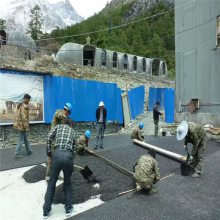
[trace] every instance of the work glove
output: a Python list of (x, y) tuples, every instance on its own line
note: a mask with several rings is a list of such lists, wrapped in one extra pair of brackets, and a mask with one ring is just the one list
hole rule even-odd
[(141, 188), (138, 184), (136, 187), (136, 191), (140, 191), (141, 189)]
[(188, 165), (191, 165), (193, 160), (193, 156), (189, 156), (188, 163)]

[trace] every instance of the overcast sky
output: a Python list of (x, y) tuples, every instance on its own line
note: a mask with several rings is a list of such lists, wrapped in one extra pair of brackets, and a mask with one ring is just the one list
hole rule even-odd
[[(111, 1), (109, 0), (69, 0), (72, 4), (72, 5), (76, 11), (79, 15), (85, 18), (87, 18), (95, 13), (96, 13), (100, 11), (104, 8), (108, 1), (109, 2)], [(51, 3), (59, 2), (63, 0), (47, 0)], [(0, 0), (1, 1), (3, 0)]]

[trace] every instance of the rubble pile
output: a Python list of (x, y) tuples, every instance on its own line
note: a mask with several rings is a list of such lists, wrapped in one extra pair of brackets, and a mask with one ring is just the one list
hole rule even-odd
[[(47, 55), (42, 52), (37, 53), (35, 56), (33, 54), (31, 60), (25, 60), (23, 55), (18, 55), (24, 53), (24, 51), (19, 53), (15, 51), (14, 54), (18, 54), (15, 56), (5, 56), (6, 52), (3, 53), (0, 57), (0, 67), (12, 69), (16, 69), (28, 71), (35, 71), (39, 72), (50, 73), (55, 76), (64, 76), (71, 77), (77, 79), (93, 80), (97, 81), (117, 83), (118, 87), (124, 90), (128, 90), (130, 89), (144, 84), (146, 89), (147, 95), (148, 93), (149, 87), (158, 87), (162, 88), (167, 87), (173, 87), (174, 89), (175, 83), (173, 80), (168, 79), (164, 77), (152, 76), (148, 76), (144, 74), (127, 73), (122, 71), (101, 69), (99, 68), (88, 66), (84, 66), (73, 64), (58, 64), (55, 60), (53, 56)], [(10, 51), (10, 48), (7, 49), (6, 46), (4, 51)], [(9, 47), (13, 46), (8, 46)]]
[(208, 124), (204, 125), (204, 128), (206, 131), (207, 136), (209, 140), (212, 140), (220, 143), (220, 128), (217, 128), (212, 125)]

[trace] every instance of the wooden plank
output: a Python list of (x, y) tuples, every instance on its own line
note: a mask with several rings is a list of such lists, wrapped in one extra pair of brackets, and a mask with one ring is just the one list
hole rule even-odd
[(125, 127), (130, 123), (131, 119), (129, 105), (128, 100), (128, 96), (127, 92), (123, 92), (125, 93), (121, 94), (122, 100), (123, 113), (124, 119), (124, 127)]

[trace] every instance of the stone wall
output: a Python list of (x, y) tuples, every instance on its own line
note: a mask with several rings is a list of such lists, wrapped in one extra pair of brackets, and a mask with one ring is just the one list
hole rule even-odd
[[(31, 124), (30, 127), (29, 140), (31, 144), (46, 144), (47, 136), (50, 129), (50, 124)], [(13, 129), (12, 125), (8, 125), (6, 126), (1, 126), (0, 131), (0, 148), (4, 148), (15, 147), (15, 144), (16, 146), (18, 140), (19, 134), (15, 129)], [(76, 133), (77, 138), (78, 137), (86, 131), (87, 129), (91, 131), (93, 138), (96, 134), (96, 128), (95, 123), (75, 123), (74, 129)], [(118, 132), (121, 128), (121, 126), (117, 123), (112, 122), (108, 122), (106, 128), (105, 134), (111, 134), (118, 133)]]

